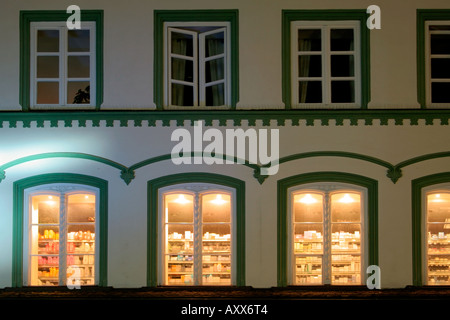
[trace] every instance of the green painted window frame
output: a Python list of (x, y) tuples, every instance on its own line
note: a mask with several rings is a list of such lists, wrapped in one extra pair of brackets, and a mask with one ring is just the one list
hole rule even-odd
[(95, 177), (77, 174), (67, 173), (50, 173), (27, 178), (14, 182), (13, 187), (13, 244), (12, 287), (23, 287), (23, 234), (24, 236), (23, 223), (24, 197), (26, 189), (38, 186), (59, 183), (66, 183), (84, 185), (93, 187), (99, 189), (99, 213), (100, 221), (98, 225), (100, 234), (99, 241), (99, 281), (97, 286), (102, 287), (107, 286), (107, 254), (108, 250), (107, 246), (108, 242), (108, 183), (104, 180)]
[(416, 15), (417, 19), (416, 25), (417, 27), (417, 98), (420, 105), (422, 109), (427, 109), (426, 74), (426, 50), (425, 45), (426, 41), (425, 36), (426, 36), (425, 23), (428, 21), (443, 21), (447, 20), (450, 24), (450, 9), (417, 9)]
[[(230, 22), (230, 38), (231, 54), (230, 59), (231, 63), (230, 96), (230, 109), (234, 110), (239, 99), (239, 16), (238, 10), (232, 9), (227, 10), (155, 10), (154, 13), (154, 102), (158, 110), (164, 110), (164, 31), (164, 22)], [(192, 110), (202, 110), (200, 106)]]
[[(20, 11), (20, 76), (19, 101), (23, 111), (30, 111), (30, 36), (30, 26), (31, 22), (43, 22), (66, 21), (73, 14), (60, 10), (34, 10), (32, 11)], [(80, 10), (81, 21), (91, 21), (96, 23), (96, 46), (95, 50), (96, 60), (96, 98), (94, 110), (99, 110), (103, 100), (103, 10)]]
[(365, 24), (369, 16), (365, 9), (354, 9), (342, 10), (338, 10), (282, 10), (282, 97), (286, 109), (292, 109), (291, 78), (291, 22), (298, 21), (335, 21), (356, 20), (360, 22), (360, 42), (361, 84), (361, 107), (354, 109), (355, 111), (359, 109), (367, 109), (370, 98), (370, 31)]
[[(423, 242), (422, 235), (422, 228), (424, 227), (422, 222), (423, 208), (422, 193), (423, 189), (435, 185), (450, 183), (450, 172), (444, 172), (426, 176), (412, 180), (411, 184), (412, 188), (412, 241), (413, 253), (412, 257), (413, 271), (413, 286), (423, 286), (424, 284), (423, 274), (422, 247)], [(440, 286), (432, 286), (436, 288)]]
[(288, 286), (288, 221), (288, 202), (289, 196), (288, 192), (289, 188), (311, 183), (324, 182), (330, 182), (350, 184), (365, 188), (367, 191), (367, 211), (368, 218), (365, 226), (368, 233), (367, 237), (368, 241), (366, 254), (368, 255), (368, 265), (378, 265), (378, 182), (370, 178), (354, 174), (337, 172), (314, 172), (288, 177), (278, 181), (277, 196), (277, 205), (278, 209), (277, 224), (277, 284), (280, 288)]
[(207, 183), (234, 189), (236, 194), (236, 223), (235, 227), (236, 233), (236, 250), (235, 255), (236, 279), (235, 286), (240, 287), (245, 286), (245, 182), (235, 178), (217, 174), (198, 172), (200, 173), (184, 173), (165, 176), (148, 181), (147, 185), (148, 199), (148, 218), (147, 233), (148, 237), (147, 268), (147, 286), (152, 287), (158, 286), (158, 261), (159, 231), (158, 217), (159, 215), (159, 190), (165, 187), (189, 183)]

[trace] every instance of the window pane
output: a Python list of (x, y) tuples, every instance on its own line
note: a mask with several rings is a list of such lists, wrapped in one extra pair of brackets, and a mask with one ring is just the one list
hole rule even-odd
[(295, 284), (297, 285), (318, 284), (322, 284), (322, 256), (300, 256), (295, 258)]
[(322, 101), (322, 82), (320, 81), (300, 81), (299, 84), (299, 103), (321, 103)]
[(302, 193), (294, 195), (294, 205), (293, 203), (294, 221), (297, 222), (323, 222), (323, 196), (319, 194)]
[(194, 236), (193, 224), (167, 224), (167, 243), (166, 254), (193, 254), (194, 250), (194, 242), (193, 244)]
[(450, 34), (432, 34), (430, 35), (431, 41), (430, 39), (431, 50), (431, 54), (450, 54)]
[(203, 224), (203, 251), (206, 252), (230, 252), (231, 227), (230, 224)]
[(354, 81), (332, 81), (331, 84), (331, 102), (334, 103), (351, 103), (355, 102)]
[(172, 57), (171, 75), (172, 79), (177, 80), (179, 80), (193, 83), (194, 72), (193, 61), (183, 59), (173, 58)]
[(90, 30), (68, 30), (68, 51), (71, 52), (89, 52), (90, 50)]
[(90, 76), (90, 57), (88, 56), (69, 56), (68, 59), (68, 77), (71, 78), (89, 78)]
[(193, 57), (194, 48), (193, 47), (193, 39), (192, 35), (174, 32), (171, 32), (171, 51), (172, 53), (186, 56)]
[(95, 222), (95, 195), (91, 194), (76, 194), (68, 196), (68, 205), (67, 209), (68, 221), (69, 223), (76, 222), (84, 222), (89, 223)]
[(37, 104), (59, 104), (59, 83), (57, 82), (38, 82), (37, 85)]
[(322, 56), (320, 55), (299, 55), (298, 60), (298, 76), (301, 77), (321, 77), (322, 75)]
[[(59, 197), (50, 195), (41, 195), (37, 196), (32, 196), (32, 224), (59, 224), (59, 207), (60, 203)], [(46, 238), (44, 239), (48, 239), (48, 233)]]
[(205, 37), (205, 56), (208, 57), (216, 55), (223, 54), (224, 52), (224, 32), (221, 32), (217, 33), (211, 34)]
[(316, 224), (296, 223), (294, 226), (294, 253), (299, 254), (319, 254), (323, 252), (323, 224)]
[(361, 224), (337, 223), (333, 223), (331, 228), (332, 236), (332, 244), (331, 248), (333, 253), (360, 253), (361, 237)]
[(38, 56), (37, 59), (37, 78), (59, 78), (59, 57), (57, 56)]
[(181, 194), (176, 194), (166, 195), (165, 198), (166, 218), (168, 223), (177, 223), (182, 222), (189, 223), (193, 223), (194, 212), (193, 201), (193, 196), (189, 194), (185, 194), (179, 193)]
[(450, 229), (450, 193), (446, 193), (442, 192), (443, 193), (434, 193), (427, 196), (427, 222), (449, 222), (446, 228)]
[(68, 81), (67, 84), (67, 104), (89, 104), (90, 102), (90, 82), (88, 81)]
[(231, 199), (230, 195), (226, 194), (216, 193), (218, 194), (210, 194), (202, 196), (202, 214), (203, 222), (231, 222)]
[(354, 76), (354, 56), (352, 55), (331, 55), (331, 76), (334, 77), (345, 77)]
[(225, 90), (224, 89), (224, 84), (217, 84), (219, 85), (210, 86), (206, 87), (205, 92), (206, 90), (206, 105), (209, 106), (220, 106), (225, 105), (225, 98), (224, 94)]
[(450, 83), (446, 83), (442, 82), (442, 83), (437, 82), (433, 82), (431, 85), (431, 95), (432, 103), (449, 103), (450, 101), (450, 94), (449, 96), (450, 88)]
[(332, 222), (361, 222), (361, 203), (360, 194), (356, 193), (339, 193), (331, 195), (331, 218)]
[(432, 58), (431, 61), (431, 78), (436, 79), (450, 79), (450, 59)]
[(38, 30), (37, 33), (37, 52), (59, 52), (59, 31), (57, 30)]
[(361, 284), (361, 257), (358, 255), (332, 255), (332, 284), (341, 285), (357, 285)]
[(350, 51), (354, 50), (354, 30), (352, 29), (331, 29), (330, 32), (330, 45), (331, 51)]
[(319, 29), (299, 29), (298, 32), (298, 51), (320, 51), (321, 49), (321, 30)]
[(172, 105), (181, 106), (193, 106), (194, 104), (194, 94), (193, 87), (174, 83), (172, 83)]
[(224, 79), (224, 58), (219, 58), (221, 59), (216, 59), (208, 61), (205, 64), (205, 79), (206, 83)]

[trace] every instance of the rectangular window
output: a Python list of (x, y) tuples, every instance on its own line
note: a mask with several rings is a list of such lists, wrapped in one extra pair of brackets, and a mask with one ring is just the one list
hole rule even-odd
[(359, 21), (296, 21), (291, 23), (291, 59), (292, 105), (299, 107), (361, 107), (361, 100), (360, 42)]
[(365, 210), (364, 203), (364, 193), (356, 190), (332, 187), (327, 190), (321, 187), (313, 189), (302, 189), (291, 192), (291, 269), (291, 282), (295, 285), (321, 285), (325, 284), (340, 285), (361, 285), (364, 277), (362, 274), (364, 261), (363, 254), (363, 219)]
[(84, 191), (56, 192), (51, 189), (34, 192), (29, 196), (29, 209), (26, 221), (28, 233), (28, 246), (26, 258), (28, 269), (25, 275), (25, 285), (38, 286), (59, 286), (64, 285), (71, 286), (93, 285), (97, 284), (97, 266), (98, 262), (96, 258), (98, 250), (96, 236), (97, 206), (96, 193)]
[(166, 106), (171, 107), (227, 107), (229, 103), (229, 64), (229, 23), (166, 23), (166, 45), (167, 49), (166, 64)]
[(427, 21), (425, 24), (426, 31), (425, 42), (425, 58), (426, 62), (425, 66), (426, 78), (426, 88), (427, 106), (434, 107), (446, 107), (450, 106), (450, 98), (448, 94), (450, 90), (450, 21)]
[(172, 192), (164, 194), (164, 217), (163, 278), (163, 285), (232, 285), (232, 279), (232, 196), (226, 192), (219, 192), (193, 193), (180, 190), (176, 192)]
[(95, 106), (96, 97), (96, 81), (95, 22), (84, 22), (81, 29), (69, 30), (65, 22), (32, 22), (30, 36), (31, 45), (30, 58), (30, 97), (32, 106), (36, 108), (42, 108), (68, 106), (66, 107)]

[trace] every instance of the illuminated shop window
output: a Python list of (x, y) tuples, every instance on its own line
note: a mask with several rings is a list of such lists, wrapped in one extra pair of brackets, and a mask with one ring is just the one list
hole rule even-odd
[(321, 285), (325, 284), (340, 285), (361, 285), (364, 278), (362, 273), (365, 262), (364, 255), (364, 232), (365, 200), (365, 191), (346, 186), (321, 184), (312, 188), (302, 188), (291, 191), (290, 196), (290, 229), (290, 253), (291, 285)]
[(425, 243), (426, 253), (426, 284), (431, 285), (450, 285), (450, 192), (448, 188), (445, 190), (435, 190), (427, 192), (425, 196), (426, 198), (426, 229)]
[(97, 285), (98, 245), (97, 219), (98, 211), (97, 205), (98, 199), (97, 191), (93, 190), (71, 186), (58, 186), (31, 191), (26, 198), (28, 202), (25, 208), (25, 223), (24, 260), (26, 268), (24, 268), (24, 279), (25, 285), (38, 286), (74, 286)]
[(234, 207), (233, 200), (233, 193), (226, 190), (208, 189), (200, 191), (194, 191), (186, 189), (178, 189), (164, 192), (162, 196), (163, 209), (161, 213), (163, 232), (161, 241), (162, 245), (161, 251), (162, 259), (162, 277), (161, 281), (163, 285), (230, 285), (234, 284), (233, 234)]

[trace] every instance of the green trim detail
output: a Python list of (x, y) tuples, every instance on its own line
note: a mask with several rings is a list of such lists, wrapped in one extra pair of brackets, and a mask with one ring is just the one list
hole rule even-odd
[(430, 175), (412, 180), (412, 246), (413, 250), (412, 254), (413, 272), (413, 286), (423, 286), (422, 271), (422, 206), (422, 189), (429, 186), (450, 182), (450, 171), (441, 173)]
[(368, 261), (369, 265), (378, 265), (378, 181), (358, 175), (338, 172), (316, 172), (312, 173), (302, 174), (282, 179), (278, 181), (277, 196), (278, 217), (277, 220), (277, 245), (278, 249), (277, 258), (277, 283), (279, 287), (286, 287), (288, 284), (287, 275), (288, 233), (287, 235), (288, 209), (288, 189), (292, 187), (304, 184), (318, 182), (336, 182), (352, 184), (366, 188), (368, 197), (367, 201), (368, 213), (368, 223), (367, 227), (368, 233)]
[(158, 284), (157, 278), (158, 268), (158, 236), (159, 232), (158, 223), (158, 195), (159, 189), (168, 186), (193, 182), (198, 183), (207, 183), (225, 186), (235, 189), (236, 193), (236, 265), (236, 286), (245, 286), (245, 183), (241, 180), (218, 174), (204, 173), (184, 173), (171, 175), (162, 177), (148, 181), (148, 223), (147, 228), (148, 232), (147, 275), (147, 285), (155, 288)]
[(234, 110), (239, 99), (239, 14), (238, 10), (155, 10), (154, 13), (154, 99), (157, 109), (162, 110), (164, 107), (163, 99), (164, 95), (164, 34), (164, 22), (187, 22), (191, 21), (200, 22), (204, 22), (225, 21), (230, 22), (231, 42), (231, 96), (230, 107)]
[(22, 287), (23, 283), (23, 229), (24, 191), (29, 188), (41, 185), (57, 183), (70, 183), (91, 186), (99, 189), (100, 194), (99, 205), (99, 213), (100, 217), (99, 230), (100, 234), (99, 241), (100, 248), (99, 257), (99, 286), (107, 286), (107, 273), (108, 217), (108, 183), (104, 180), (95, 177), (69, 173), (53, 173), (35, 176), (27, 178), (14, 182), (13, 187), (13, 244), (12, 287)]
[[(135, 179), (135, 170), (145, 166), (167, 160), (171, 160), (172, 154), (167, 154), (154, 157), (139, 162), (128, 167), (124, 165), (108, 159), (90, 154), (70, 152), (53, 152), (49, 153), (37, 154), (16, 159), (4, 164), (0, 165), (0, 182), (7, 178), (5, 170), (17, 165), (28, 162), (37, 160), (55, 158), (73, 158), (89, 160), (104, 164), (120, 170), (120, 178), (128, 185)], [(317, 151), (315, 152), (309, 152), (290, 155), (279, 159), (278, 165), (291, 161), (308, 158), (317, 157), (340, 157), (360, 160), (376, 164), (388, 169), (386, 175), (394, 184), (402, 177), (402, 168), (425, 161), (446, 157), (450, 157), (450, 151), (428, 154), (412, 158), (395, 165), (383, 160), (373, 157), (361, 154), (341, 151)], [(214, 158), (220, 158), (224, 160), (231, 160), (236, 164), (241, 164), (253, 170), (253, 176), (261, 185), (269, 176), (261, 174), (261, 169), (265, 167), (260, 165), (249, 163), (248, 160), (230, 156), (216, 154)], [(186, 158), (192, 158), (202, 156), (209, 156), (202, 153), (192, 152), (181, 157)]]
[[(35, 10), (31, 11), (20, 11), (20, 86), (19, 101), (23, 111), (30, 111), (30, 23), (35, 22), (66, 21), (73, 14), (60, 10)], [(96, 22), (96, 105), (95, 107), (98, 111), (103, 101), (103, 10), (81, 10), (80, 12), (82, 21), (92, 21)]]
[(291, 64), (290, 60), (291, 44), (291, 34), (290, 30), (291, 22), (296, 21), (309, 21), (356, 20), (360, 20), (361, 50), (361, 109), (366, 109), (370, 100), (370, 31), (366, 26), (366, 21), (369, 16), (365, 9), (342, 9), (337, 10), (282, 10), (282, 91), (283, 101), (287, 109), (291, 109)]
[(233, 110), (223, 111), (219, 110), (205, 111), (196, 110), (188, 111), (106, 111), (76, 112), (72, 111), (62, 112), (20, 112), (0, 111), (0, 128), (21, 128), (17, 123), (22, 123), (22, 128), (31, 128), (33, 123), (38, 128), (50, 127), (55, 128), (79, 127), (83, 128), (89, 125), (93, 127), (141, 127), (145, 126), (152, 127), (158, 126), (157, 122), (162, 122), (162, 126), (182, 126), (187, 122), (194, 124), (194, 122), (203, 120), (205, 126), (225, 126), (230, 122), (235, 126), (241, 126), (242, 122), (251, 126), (256, 126), (259, 121), (264, 126), (270, 126), (272, 121), (276, 122), (277, 126), (327, 126), (334, 125), (338, 127), (348, 124), (352, 126), (372, 126), (376, 120), (381, 126), (393, 125), (397, 126), (406, 125), (408, 121), (411, 126), (417, 126), (422, 119), (426, 125), (449, 125), (450, 109), (379, 109), (331, 110), (293, 109), (289, 110)]
[(426, 82), (425, 63), (426, 65), (425, 56), (425, 50), (426, 52), (425, 43), (425, 22), (432, 20), (446, 20), (450, 21), (450, 9), (417, 9), (417, 20), (416, 24), (417, 30), (417, 97), (421, 108), (427, 108), (426, 99)]

